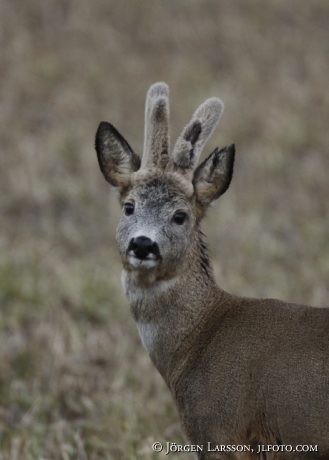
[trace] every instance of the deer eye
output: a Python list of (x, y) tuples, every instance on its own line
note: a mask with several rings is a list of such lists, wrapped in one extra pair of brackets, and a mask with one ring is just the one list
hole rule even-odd
[(186, 219), (187, 215), (185, 212), (178, 212), (174, 215), (173, 219), (175, 223), (179, 225), (183, 225)]
[(128, 216), (133, 214), (134, 212), (134, 205), (131, 203), (125, 203), (124, 206), (125, 214)]

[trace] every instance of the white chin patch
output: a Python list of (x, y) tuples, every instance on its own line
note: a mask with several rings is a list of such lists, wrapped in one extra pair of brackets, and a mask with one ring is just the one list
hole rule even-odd
[(141, 259), (134, 257), (136, 256), (129, 255), (128, 257), (128, 261), (131, 266), (137, 269), (140, 268), (146, 269), (150, 269), (156, 266), (159, 262), (159, 260), (153, 258), (141, 260)]

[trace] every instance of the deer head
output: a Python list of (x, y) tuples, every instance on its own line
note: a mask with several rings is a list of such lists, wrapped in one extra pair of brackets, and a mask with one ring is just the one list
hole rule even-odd
[(215, 128), (222, 114), (224, 106), (219, 98), (209, 98), (197, 109), (179, 137), (171, 154), (169, 144), (169, 90), (165, 83), (160, 82), (151, 86), (147, 94), (145, 113), (145, 135), (142, 161), (126, 141), (112, 125), (106, 122), (101, 122), (96, 135), (96, 148), (100, 168), (106, 180), (119, 190), (122, 207), (122, 214), (117, 231), (117, 240), (124, 268), (129, 271), (138, 271), (142, 278), (151, 282), (170, 279), (189, 262), (189, 249), (194, 246), (199, 223), (210, 203), (226, 191), (232, 179), (235, 149), (234, 145), (220, 149), (216, 148), (203, 163), (197, 166), (203, 147)]

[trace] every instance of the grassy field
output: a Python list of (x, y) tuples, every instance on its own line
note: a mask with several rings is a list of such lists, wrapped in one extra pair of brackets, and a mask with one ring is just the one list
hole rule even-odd
[[(93, 145), (95, 132), (101, 119), (112, 122), (140, 154), (143, 142), (143, 118), (145, 94), (150, 84), (163, 79), (171, 89), (171, 131), (173, 142), (199, 103), (211, 96), (220, 96), (226, 104), (224, 117), (204, 152), (235, 141), (237, 152), (234, 180), (228, 192), (212, 208), (202, 227), (208, 238), (218, 283), (230, 293), (259, 297), (270, 297), (319, 306), (328, 305), (329, 253), (329, 88), (329, 3), (323, 0), (249, 0), (116, 1), (112, 0), (3, 0), (0, 4), (0, 216), (0, 460), (101, 459), (125, 460), (166, 458), (151, 451), (153, 441), (182, 443), (184, 439), (171, 396), (143, 349), (120, 286), (121, 267), (115, 242), (115, 231), (120, 211), (115, 192), (106, 184), (99, 170)], [(190, 459), (190, 454), (172, 454), (171, 459)]]

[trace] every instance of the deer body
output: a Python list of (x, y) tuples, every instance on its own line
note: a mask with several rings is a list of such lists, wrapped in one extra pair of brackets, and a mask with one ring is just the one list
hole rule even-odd
[[(173, 394), (187, 437), (192, 444), (204, 446), (197, 458), (204, 459), (329, 459), (329, 310), (290, 304), (270, 299), (265, 300), (241, 298), (228, 294), (216, 285), (199, 223), (210, 203), (227, 190), (233, 173), (234, 146), (215, 151), (197, 168), (197, 162), (203, 146), (219, 120), (223, 107), (220, 99), (209, 99), (197, 110), (179, 138), (170, 156), (168, 126), (169, 121), (168, 88), (163, 82), (150, 87), (147, 98), (144, 153), (142, 163), (119, 133), (108, 123), (101, 123), (96, 136), (96, 148), (101, 169), (106, 179), (119, 189), (123, 212), (117, 231), (117, 240), (123, 264), (122, 282), (144, 346)], [(316, 452), (260, 452), (258, 445), (318, 445)], [(211, 448), (217, 445), (250, 445), (253, 452), (220, 452)]]

